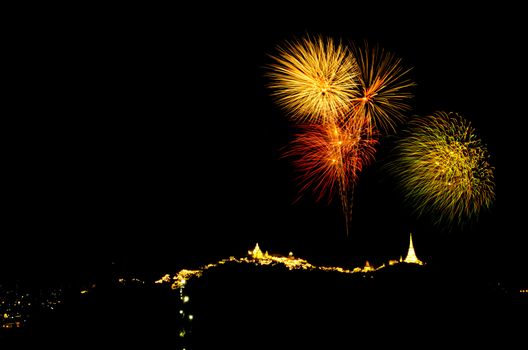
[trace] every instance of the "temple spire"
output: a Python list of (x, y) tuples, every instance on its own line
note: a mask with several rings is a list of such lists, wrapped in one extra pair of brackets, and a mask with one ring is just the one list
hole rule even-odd
[[(256, 259), (263, 259), (265, 256), (262, 252), (257, 242), (256, 245), (253, 251), (248, 251), (249, 255)], [(266, 252), (266, 256), (268, 255)]]
[(408, 252), (406, 257), (403, 262), (407, 263), (411, 263), (421, 265), (425, 264), (420, 260), (418, 259), (415, 253), (415, 252), (412, 240), (412, 234), (410, 234), (410, 239)]

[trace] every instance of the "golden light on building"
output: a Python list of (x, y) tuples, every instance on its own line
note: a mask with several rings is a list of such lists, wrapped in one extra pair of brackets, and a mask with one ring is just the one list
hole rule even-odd
[(164, 282), (170, 282), (171, 276), (170, 278), (170, 274), (165, 274), (163, 277), (158, 280), (155, 281), (156, 284), (160, 284)]
[(391, 266), (392, 266), (399, 263), (400, 262), (402, 261), (392, 259), (388, 261), (390, 267)]
[(410, 234), (410, 239), (408, 251), (406, 258), (402, 262), (416, 264), (421, 265), (425, 265), (423, 264), (425, 263), (418, 259), (415, 253), (414, 246), (413, 248), (412, 234)]
[(364, 272), (374, 271), (374, 269), (371, 264), (367, 261), (366, 262), (366, 263), (363, 269), (363, 273)]
[[(207, 268), (207, 265), (205, 268), (198, 270), (192, 270), (184, 269), (182, 270), (173, 278), (175, 282), (174, 282), (172, 287), (173, 289), (177, 289), (182, 287), (186, 285), (187, 280), (191, 278), (192, 277), (200, 277), (202, 274), (202, 270)], [(169, 282), (170, 280), (170, 275), (169, 278), (164, 278), (168, 275), (166, 275), (156, 282), (157, 283)]]
[(380, 266), (376, 268), (369, 263), (369, 261), (366, 261), (365, 266), (361, 267), (356, 267), (351, 271), (354, 273), (365, 273), (374, 272), (381, 269), (385, 267), (385, 263)]
[[(263, 254), (257, 242), (253, 250), (248, 251), (248, 257), (237, 258), (233, 256), (218, 261), (218, 262), (205, 265), (195, 270), (190, 270), (184, 269), (177, 273), (172, 279), (174, 281), (171, 286), (172, 289), (180, 289), (181, 293), (189, 279), (201, 277), (204, 271), (226, 264), (254, 264), (266, 266), (271, 266), (282, 265), (290, 270), (316, 270), (328, 272), (330, 271), (344, 274), (363, 273), (373, 272), (384, 268), (385, 264), (375, 267), (367, 261), (365, 267), (357, 267), (351, 270), (342, 267), (324, 266), (317, 266), (310, 263), (304, 259), (294, 257), (292, 252), (285, 256), (269, 254), (267, 251)], [(168, 283), (171, 279), (168, 274), (154, 282), (159, 284), (164, 283)], [(187, 296), (181, 296), (184, 303), (188, 301)]]
[(257, 259), (263, 259), (264, 257), (264, 255), (260, 249), (260, 248), (257, 242), (255, 248), (251, 251), (247, 252), (254, 258)]

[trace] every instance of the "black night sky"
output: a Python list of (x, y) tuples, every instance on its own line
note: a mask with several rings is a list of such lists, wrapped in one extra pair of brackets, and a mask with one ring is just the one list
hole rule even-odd
[[(215, 16), (204, 16), (194, 10), (148, 11), (122, 9), (94, 16), (78, 11), (65, 18), (41, 18), (37, 24), (12, 30), (24, 38), (18, 42), (13, 65), (6, 68), (12, 76), (7, 99), (12, 106), (4, 115), (11, 125), (3, 131), (7, 141), (4, 151), (4, 203), (1, 274), (16, 278), (62, 277), (98, 273), (115, 261), (133, 270), (171, 273), (189, 264), (207, 263), (229, 255), (239, 255), (259, 242), (263, 248), (283, 253), (293, 249), (296, 254), (325, 262), (362, 264), (365, 259), (382, 262), (405, 253), (409, 231), (413, 233), (417, 254), (426, 261), (474, 267), (484, 275), (518, 278), (526, 270), (525, 221), (526, 184), (524, 167), (526, 125), (524, 36), (516, 10), (491, 8), (465, 12), (453, 7), (408, 10), (334, 7), (310, 13), (286, 12), (267, 4), (266, 8), (209, 10)], [(293, 205), (297, 192), (294, 172), (288, 159), (281, 159), (281, 150), (291, 139), (294, 126), (271, 99), (263, 72), (278, 44), (307, 33), (327, 35), (347, 41), (376, 43), (402, 58), (416, 84), (411, 114), (425, 115), (440, 110), (459, 112), (470, 120), (490, 152), (496, 171), (496, 201), (490, 213), (483, 212), (478, 222), (460, 231), (442, 232), (432, 227), (427, 219), (417, 220), (404, 204), (391, 176), (381, 171), (393, 139), (383, 138), (374, 164), (363, 173), (356, 190), (351, 234), (346, 238), (339, 204), (315, 204), (309, 195)]]

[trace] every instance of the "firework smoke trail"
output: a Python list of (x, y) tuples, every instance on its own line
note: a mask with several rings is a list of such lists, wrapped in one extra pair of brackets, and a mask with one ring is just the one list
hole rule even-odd
[(401, 60), (392, 54), (376, 46), (371, 49), (366, 42), (363, 47), (353, 46), (353, 52), (356, 58), (359, 70), (359, 87), (357, 91), (358, 95), (354, 98), (350, 118), (355, 119), (365, 119), (368, 126), (366, 130), (395, 131), (395, 125), (404, 120), (403, 112), (410, 110), (409, 101), (413, 96), (410, 90), (415, 84), (406, 77), (411, 69), (404, 69), (401, 64)]
[(301, 133), (297, 134), (285, 155), (293, 157), (295, 166), (300, 174), (298, 178), (301, 194), (309, 190), (313, 192), (317, 201), (321, 201), (326, 195), (329, 202), (339, 193), (345, 218), (347, 235), (351, 217), (351, 198), (360, 173), (374, 158), (376, 140), (366, 136), (372, 133), (356, 126), (352, 127), (348, 125), (327, 124), (325, 125), (306, 125), (300, 126)]
[(436, 215), (435, 223), (462, 224), (464, 220), (477, 216), (480, 210), (489, 208), (494, 200), (494, 180), (493, 169), (488, 160), (489, 156), (487, 150), (475, 133), (470, 123), (455, 113), (437, 112), (430, 117), (418, 118), (412, 121), (406, 133), (396, 146), (396, 155), (399, 157), (389, 164), (389, 168), (399, 180), (405, 192), (405, 199), (414, 205), (416, 212), (420, 215), (427, 213)]
[(272, 56), (275, 62), (269, 66), (268, 76), (272, 79), (269, 87), (273, 90), (272, 94), (283, 109), (296, 121), (308, 121), (312, 123), (334, 123), (336, 119), (348, 113), (356, 96), (358, 69), (355, 58), (347, 47), (335, 42), (330, 38), (317, 37), (313, 38), (308, 36), (300, 40), (287, 43), (283, 46), (278, 48), (278, 56)]

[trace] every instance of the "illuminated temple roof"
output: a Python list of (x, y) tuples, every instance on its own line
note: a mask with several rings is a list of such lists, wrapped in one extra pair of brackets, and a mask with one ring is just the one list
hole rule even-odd
[(248, 254), (254, 258), (257, 259), (263, 259), (268, 256), (267, 251), (266, 254), (263, 254), (257, 242), (256, 245), (253, 251), (248, 251)]
[(416, 264), (420, 265), (424, 265), (424, 262), (423, 262), (417, 258), (413, 245), (412, 238), (412, 234), (410, 234), (410, 240), (408, 252), (406, 257), (403, 262), (408, 263)]

